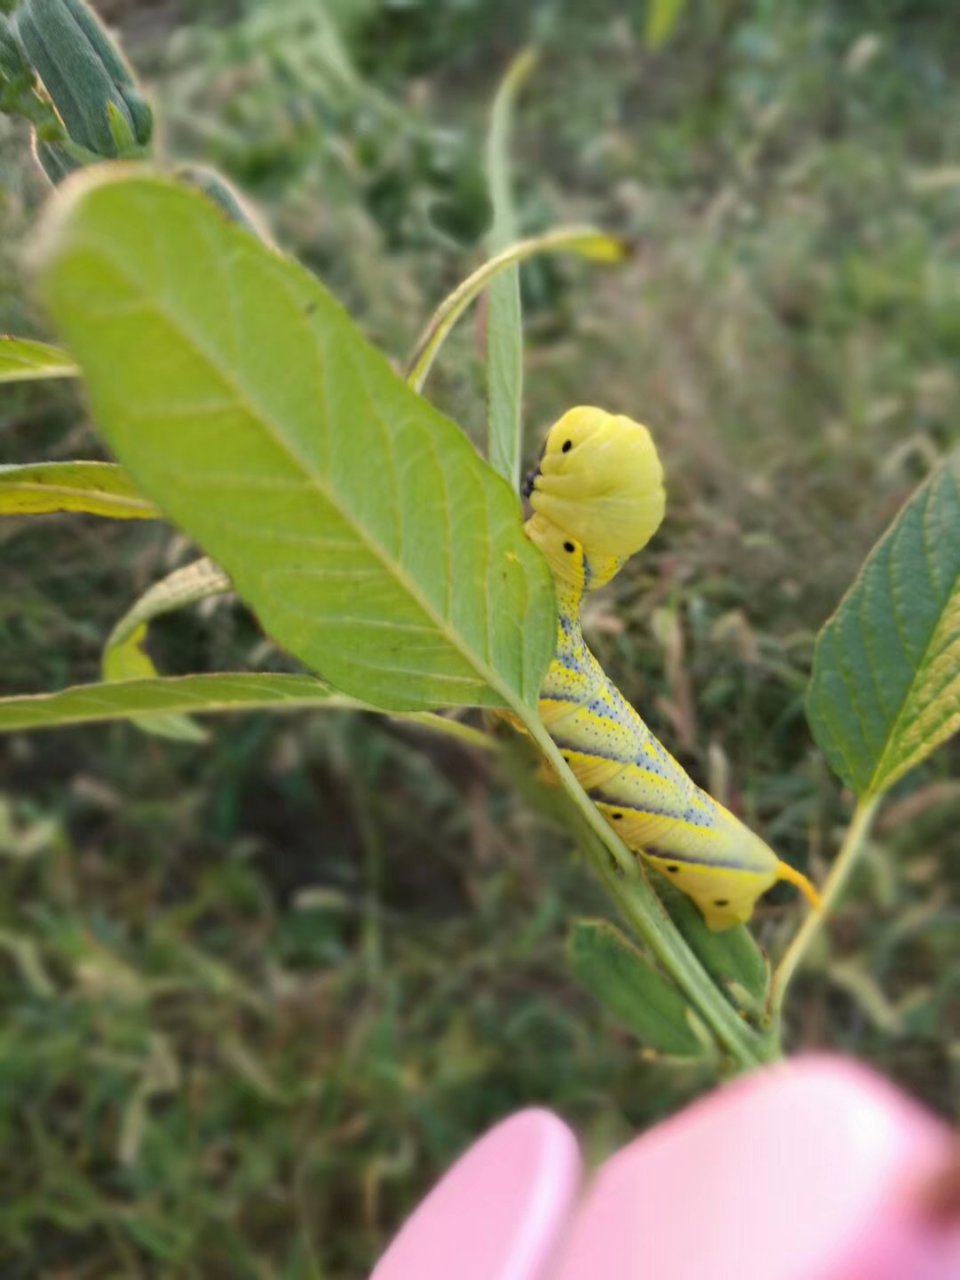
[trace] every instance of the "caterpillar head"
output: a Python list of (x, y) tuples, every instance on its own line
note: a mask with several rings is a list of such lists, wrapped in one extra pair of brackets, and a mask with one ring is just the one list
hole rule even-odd
[(568, 561), (551, 556), (547, 546), (571, 541), (581, 548), (589, 570), (587, 587), (598, 587), (615, 575), (622, 562), (645, 545), (661, 523), (665, 506), (662, 466), (648, 428), (625, 416), (610, 414), (596, 407), (575, 407), (562, 416), (548, 432), (541, 460), (524, 487), (534, 512), (527, 529), (547, 554), (555, 573), (566, 576), (561, 567)]

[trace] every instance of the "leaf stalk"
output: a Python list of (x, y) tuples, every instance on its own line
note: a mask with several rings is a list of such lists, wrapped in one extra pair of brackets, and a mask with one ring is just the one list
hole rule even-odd
[(872, 796), (859, 799), (841, 847), (821, 890), (822, 908), (820, 912), (810, 912), (790, 943), (774, 973), (771, 985), (769, 1007), (773, 1024), (779, 1024), (784, 997), (795, 972), (806, 956), (813, 942), (842, 892), (865, 844), (880, 797)]

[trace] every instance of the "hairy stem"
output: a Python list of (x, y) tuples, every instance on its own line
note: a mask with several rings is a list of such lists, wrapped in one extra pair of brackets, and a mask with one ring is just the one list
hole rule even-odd
[(780, 1058), (780, 1048), (775, 1033), (760, 1034), (743, 1021), (700, 964), (645, 879), (638, 862), (590, 801), (541, 722), (531, 715), (527, 727), (555, 771), (595, 840), (586, 841), (585, 848), (593, 869), (618, 906), (620, 912), (689, 1001), (692, 1007), (739, 1069), (746, 1069)]
[(864, 845), (879, 799), (875, 796), (858, 802), (839, 852), (821, 890), (822, 911), (809, 913), (784, 954), (773, 976), (769, 1005), (774, 1024), (778, 1023), (786, 991), (796, 970), (805, 957), (812, 943), (842, 891)]

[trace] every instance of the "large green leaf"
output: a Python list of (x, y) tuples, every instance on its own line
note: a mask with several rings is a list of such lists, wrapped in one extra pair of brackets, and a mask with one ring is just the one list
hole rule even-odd
[(610, 1011), (648, 1046), (670, 1055), (700, 1057), (711, 1043), (709, 1034), (679, 992), (613, 924), (601, 920), (578, 920), (569, 936), (568, 955), (573, 973)]
[(522, 534), (519, 497), (483, 463), (459, 428), (413, 392), (368, 343), (329, 292), (306, 272), (223, 219), (206, 199), (167, 180), (114, 168), (82, 174), (65, 184), (46, 219), (38, 255), (41, 293), (88, 380), (96, 419), (138, 485), (219, 563), (277, 641), (344, 691), (387, 709), (464, 704), (533, 708), (553, 646), (554, 592), (545, 562)]
[(71, 461), (0, 466), (0, 515), (46, 514), (56, 512), (80, 512), (117, 519), (147, 519), (159, 517), (159, 511), (141, 495), (131, 479), (122, 468), (111, 463)]
[(815, 738), (839, 776), (862, 797), (879, 795), (960, 727), (960, 453), (949, 458), (912, 497), (870, 555), (858, 577), (818, 637), (806, 709)]
[(76, 364), (68, 353), (51, 345), (32, 340), (0, 335), (0, 382), (22, 381), (76, 376), (78, 372)]

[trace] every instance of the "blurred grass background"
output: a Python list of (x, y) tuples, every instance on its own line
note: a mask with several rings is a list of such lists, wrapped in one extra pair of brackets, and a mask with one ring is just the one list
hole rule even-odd
[[(278, 241), (326, 279), (375, 340), (400, 360), (438, 299), (480, 260), (488, 213), (480, 164), (486, 112), (505, 63), (530, 38), (544, 51), (521, 112), (517, 141), (518, 206), (525, 234), (562, 221), (591, 220), (637, 241), (631, 264), (609, 272), (554, 258), (524, 268), (529, 442), (571, 403), (596, 402), (648, 421), (666, 458), (670, 504), (665, 530), (592, 607), (588, 632), (603, 661), (694, 775), (739, 809), (788, 859), (822, 877), (849, 808), (806, 731), (802, 702), (814, 636), (896, 507), (960, 435), (960, 28), (939, 0), (690, 0), (665, 48), (647, 48), (643, 3), (473, 0), (103, 0), (158, 107), (170, 153), (221, 167), (257, 205)], [(571, 983), (562, 954), (569, 919), (605, 909), (563, 835), (473, 751), (376, 719), (329, 714), (218, 720), (204, 748), (151, 739), (124, 725), (15, 737), (0, 741), (0, 1267), (3, 1277), (234, 1277), (339, 1280), (362, 1275), (402, 1216), (471, 1137), (512, 1107), (545, 1102), (572, 1120), (597, 1158), (704, 1087), (698, 1075), (651, 1061)], [(953, 1112), (960, 1075), (960, 787), (955, 746), (897, 787), (849, 896), (789, 1003), (791, 1049), (831, 1046), (869, 1060), (944, 1114)], [(99, 645), (141, 589), (191, 554), (169, 529), (54, 517), (0, 523), (0, 693), (33, 692), (97, 677)], [(21, 128), (0, 118), (0, 330), (47, 336), (25, 285), (21, 251), (45, 192)], [(0, 461), (102, 455), (73, 387), (8, 386), (0, 397)], [(152, 650), (166, 672), (278, 663), (245, 610), (228, 601), (158, 622)], [(484, 414), (480, 331), (466, 322), (445, 351), (427, 391), (480, 441)], [(787, 891), (762, 904), (757, 930), (775, 954), (796, 925), (800, 905)]]

